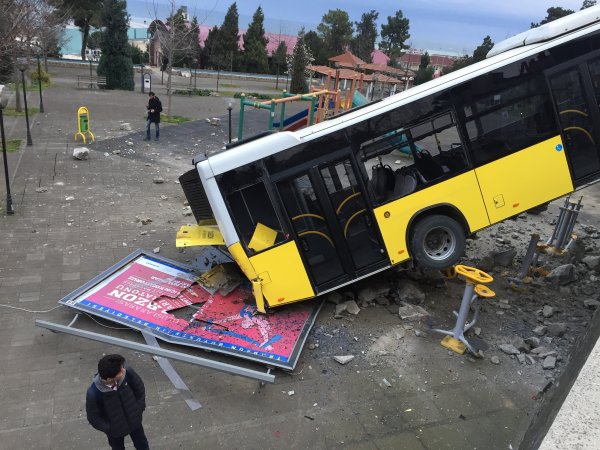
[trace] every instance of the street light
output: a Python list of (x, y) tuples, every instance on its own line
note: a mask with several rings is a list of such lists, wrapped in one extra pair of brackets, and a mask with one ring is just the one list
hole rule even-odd
[(44, 113), (43, 99), (42, 94), (42, 86), (41, 73), (40, 58), (40, 54), (42, 51), (41, 47), (38, 47), (36, 54), (37, 58), (38, 75), (38, 79), (39, 93), (40, 101), (39, 112)]
[[(0, 98), (0, 128), (2, 148), (3, 156), (4, 168), (6, 187), (6, 215), (14, 215), (14, 210), (12, 206), (12, 200), (10, 190), (9, 173), (8, 169), (7, 156), (7, 152), (5, 134), (3, 116), (3, 111), (7, 104), (8, 100), (7, 98)], [(0, 87), (0, 96), (2, 92), (3, 87)]]
[(194, 89), (196, 92), (197, 88), (197, 75), (198, 59), (196, 58), (193, 59), (194, 73)]
[(232, 102), (230, 101), (229, 100), (227, 108), (228, 112), (228, 142), (231, 143), (232, 139)]
[(28, 61), (27, 57), (17, 58), (17, 67), (21, 72), (22, 77), (23, 95), (24, 100), (26, 121), (27, 133), (27, 146), (33, 146), (32, 142), (30, 130), (28, 112), (28, 108), (26, 92), (26, 87), (24, 73), (26, 69), (27, 71), (28, 65)]

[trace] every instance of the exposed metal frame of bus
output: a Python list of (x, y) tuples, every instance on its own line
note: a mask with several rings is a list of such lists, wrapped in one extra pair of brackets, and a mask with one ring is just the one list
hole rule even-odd
[(39, 327), (48, 329), (52, 331), (65, 333), (129, 349), (189, 363), (231, 374), (253, 379), (264, 382), (275, 383), (275, 377), (271, 372), (270, 368), (263, 372), (229, 364), (205, 358), (194, 356), (181, 352), (165, 349), (111, 336), (101, 334), (76, 328), (72, 326), (79, 314), (78, 313), (74, 320), (67, 326), (41, 320), (36, 320), (35, 325)]

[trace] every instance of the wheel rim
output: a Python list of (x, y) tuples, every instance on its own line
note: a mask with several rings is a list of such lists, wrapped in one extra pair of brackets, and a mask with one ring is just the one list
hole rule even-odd
[(443, 227), (436, 227), (431, 230), (425, 235), (423, 243), (423, 249), (429, 258), (436, 261), (442, 261), (448, 259), (455, 251), (457, 245), (455, 236), (449, 228)]

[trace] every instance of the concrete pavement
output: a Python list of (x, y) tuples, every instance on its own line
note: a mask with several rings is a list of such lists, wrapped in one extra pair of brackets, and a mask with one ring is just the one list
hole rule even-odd
[[(102, 353), (121, 352), (146, 382), (147, 406), (144, 422), (152, 448), (295, 449), (504, 449), (517, 447), (537, 403), (531, 397), (543, 384), (543, 378), (506, 380), (491, 363), (451, 354), (439, 346), (439, 338), (420, 338), (398, 321), (397, 309), (380, 307), (363, 310), (356, 319), (333, 320), (332, 305), (326, 305), (311, 334), (311, 341), (320, 343), (313, 350), (305, 349), (293, 374), (277, 373), (277, 384), (260, 387), (257, 382), (177, 362), (174, 366), (204, 407), (192, 413), (150, 355), (127, 351), (71, 336), (52, 333), (34, 326), (35, 318), (67, 324), (75, 313), (56, 304), (61, 298), (137, 248), (152, 249), (159, 246), (161, 255), (184, 262), (193, 258), (193, 249), (181, 254), (175, 247), (175, 231), (190, 220), (182, 215), (184, 196), (176, 179), (189, 168), (192, 156), (221, 147), (226, 139), (226, 126), (215, 127), (202, 120), (179, 126), (163, 126), (160, 143), (143, 143), (142, 116), (145, 99), (140, 93), (76, 90), (73, 76), (61, 71), (43, 98), (48, 113), (34, 117), (33, 145), (10, 155), (15, 216), (0, 215), (0, 303), (22, 309), (0, 309), (0, 449), (85, 449), (106, 448), (105, 436), (91, 428), (85, 419), (84, 397)], [(84, 105), (91, 110), (92, 128), (97, 137), (87, 162), (72, 159), (77, 107)], [(223, 98), (176, 98), (175, 112), (200, 119), (226, 113)], [(114, 324), (83, 318), (80, 327), (140, 341), (138, 333), (115, 328)], [(257, 131), (266, 128), (266, 118), (257, 111), (249, 114), (249, 127)], [(23, 136), (22, 119), (7, 122), (11, 138)], [(330, 356), (341, 353), (358, 355), (350, 364), (341, 367)], [(143, 235), (137, 218), (152, 218)], [(140, 131), (120, 131), (122, 122), (129, 122)], [(167, 181), (161, 185), (151, 181), (160, 174)], [(460, 286), (448, 294), (460, 299)], [(30, 93), (30, 104), (37, 104)]]

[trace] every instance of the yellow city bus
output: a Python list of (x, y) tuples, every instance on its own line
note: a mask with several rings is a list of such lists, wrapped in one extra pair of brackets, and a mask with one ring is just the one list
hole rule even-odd
[(177, 245), (223, 244), (251, 283), (259, 311), (321, 295), (411, 259), (424, 267), (443, 268), (452, 265), (464, 254), (465, 238), (477, 231), (569, 193), (600, 178), (600, 63), (600, 6), (587, 9), (504, 41), (493, 48), (486, 60), (392, 96), (295, 132), (267, 133), (236, 143), (222, 153), (194, 158), (195, 168), (180, 179), (199, 225), (181, 228)]

